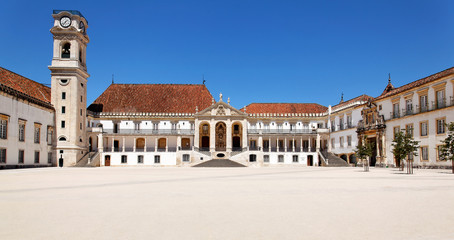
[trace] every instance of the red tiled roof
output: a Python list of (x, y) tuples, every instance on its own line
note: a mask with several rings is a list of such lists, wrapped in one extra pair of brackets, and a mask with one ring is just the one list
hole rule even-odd
[(333, 106), (332, 109), (333, 110), (335, 110), (348, 105), (358, 101), (364, 101), (373, 100), (374, 98), (370, 96), (364, 94), (362, 95), (349, 100), (343, 102)]
[(417, 87), (422, 85), (436, 80), (443, 77), (447, 76), (451, 74), (454, 74), (454, 67), (442, 71), (434, 74), (424, 78), (418, 80), (407, 84), (397, 88), (395, 88), (387, 92), (385, 90), (381, 95), (376, 98), (375, 99), (375, 100), (379, 100), (399, 93), (403, 92), (412, 88)]
[(200, 111), (208, 107), (212, 104), (212, 96), (205, 85), (177, 84), (111, 84), (87, 109), (94, 112), (112, 112), (139, 113), (143, 112), (148, 113), (195, 113), (196, 107)]
[[(246, 108), (246, 113), (250, 114), (259, 113), (277, 113), (281, 114), (290, 113), (323, 113), (327, 111), (327, 107), (318, 104), (312, 103), (250, 103)], [(240, 110), (244, 112), (244, 107)]]
[(51, 104), (51, 88), (22, 76), (6, 69), (0, 67), (0, 85), (4, 85), (3, 86), (21, 93), (27, 97), (31, 99), (36, 100), (45, 104)]

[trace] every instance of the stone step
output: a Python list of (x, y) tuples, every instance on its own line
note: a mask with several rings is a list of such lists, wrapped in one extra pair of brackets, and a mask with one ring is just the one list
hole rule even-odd
[(327, 167), (345, 167), (349, 166), (347, 162), (341, 158), (334, 155), (335, 154), (329, 153), (327, 155), (328, 164)]
[(234, 161), (232, 161), (228, 159), (214, 159), (192, 166), (195, 167), (247, 167), (243, 165)]

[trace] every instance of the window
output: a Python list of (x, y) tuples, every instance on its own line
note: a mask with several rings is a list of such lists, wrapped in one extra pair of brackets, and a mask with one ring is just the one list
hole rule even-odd
[(292, 162), (294, 163), (298, 163), (298, 155), (293, 155), (292, 158)]
[(66, 112), (66, 107), (64, 106), (62, 106), (61, 111), (62, 114), (65, 114)]
[(127, 155), (121, 155), (121, 162), (122, 164), (126, 164), (127, 162)]
[(333, 119), (331, 122), (331, 131), (334, 132), (335, 130), (335, 122)]
[(263, 140), (263, 148), (265, 149), (269, 149), (269, 140)]
[(383, 110), (382, 109), (382, 105), (380, 103), (379, 107), (379, 111)]
[(393, 106), (393, 118), (398, 118), (399, 116), (399, 103), (394, 103)]
[(406, 133), (411, 135), (412, 138), (414, 136), (413, 131), (413, 124), (407, 124), (406, 127)]
[(0, 139), (7, 139), (7, 135), (8, 119), (9, 117), (5, 115), (0, 115)]
[(426, 112), (428, 109), (428, 97), (427, 95), (423, 95), (421, 96), (420, 97), (420, 112)]
[(441, 152), (442, 148), (443, 145), (438, 145), (437, 148), (437, 161), (443, 160), (442, 159), (442, 150)]
[(52, 152), (48, 152), (48, 164), (52, 164)]
[(18, 140), (22, 142), (26, 141), (25, 140), (25, 121), (21, 120), (19, 120), (19, 127), (18, 125), (19, 133)]
[(80, 130), (82, 130), (82, 123), (79, 123), (80, 127)]
[(6, 149), (4, 148), (0, 148), (0, 164), (5, 164), (6, 162)]
[(58, 139), (60, 141), (66, 141), (66, 137), (63, 136)]
[(35, 164), (39, 164), (40, 160), (40, 152), (39, 151), (35, 151), (34, 156), (34, 162)]
[(413, 108), (412, 101), (411, 99), (407, 99), (406, 102), (406, 115), (409, 115), (413, 113)]
[(254, 154), (250, 154), (249, 158), (249, 162), (256, 162), (256, 155)]
[(61, 85), (66, 85), (67, 84), (69, 80), (67, 79), (61, 79), (59, 80)]
[(437, 129), (437, 134), (444, 134), (445, 132), (445, 120), (444, 118), (442, 119), (438, 119), (436, 120), (437, 126), (436, 125)]
[(420, 136), (427, 136), (428, 134), (428, 123), (426, 120), (425, 122), (421, 122), (420, 125)]
[(140, 122), (135, 122), (134, 125), (134, 129), (136, 130), (140, 130)]
[(342, 148), (343, 146), (343, 142), (344, 138), (342, 137), (339, 138), (340, 147)]
[(47, 128), (47, 138), (46, 138), (48, 145), (51, 145), (53, 141), (53, 128), (49, 126)]
[(18, 155), (18, 162), (19, 164), (23, 164), (24, 162), (24, 150), (19, 150)]
[(63, 121), (65, 120), (61, 121), (61, 128), (65, 128), (65, 121)]
[(268, 155), (264, 155), (264, 161), (265, 163), (269, 163), (269, 159), (271, 159), (269, 157), (271, 156)]
[(189, 162), (190, 160), (190, 155), (188, 154), (183, 154), (183, 162)]
[(333, 137), (331, 140), (331, 146), (334, 150), (335, 146), (335, 140)]
[(279, 163), (283, 163), (284, 161), (284, 156), (282, 155), (278, 155), (278, 161)]
[(352, 145), (352, 136), (347, 136), (347, 139), (348, 147), (351, 147)]
[(156, 164), (160, 164), (160, 155), (156, 155), (154, 158), (154, 163)]
[(436, 103), (437, 105), (436, 104), (437, 109), (445, 107), (445, 91), (443, 90), (438, 90), (440, 91), (436, 91)]
[(83, 96), (80, 96), (80, 102), (83, 102)]
[(35, 122), (34, 137), (34, 143), (40, 143), (40, 129), (41, 125), (36, 123)]
[(138, 164), (143, 164), (144, 162), (144, 156), (142, 155), (138, 155), (138, 161), (137, 159)]
[(401, 127), (397, 126), (393, 128), (393, 131), (394, 139), (399, 131), (400, 133), (400, 128)]
[(66, 99), (66, 92), (62, 92), (62, 98), (63, 100)]
[(342, 130), (344, 129), (344, 120), (342, 116), (339, 120), (339, 129)]
[(422, 148), (421, 146), (421, 160), (424, 161), (428, 161), (429, 157), (428, 159), (428, 148), (427, 146), (423, 146)]
[(347, 115), (347, 126), (348, 128), (352, 128), (353, 127), (352, 122), (352, 116), (351, 115)]
[(71, 44), (69, 43), (65, 43), (63, 46), (61, 54), (61, 58), (70, 58), (70, 52)]
[(81, 108), (80, 111), (80, 116), (84, 115), (82, 114), (83, 112)]

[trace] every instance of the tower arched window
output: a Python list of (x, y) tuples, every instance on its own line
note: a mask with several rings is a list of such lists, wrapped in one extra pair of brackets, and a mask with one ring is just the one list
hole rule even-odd
[(69, 43), (65, 43), (62, 48), (62, 52), (61, 57), (64, 58), (70, 58), (70, 52), (71, 44)]

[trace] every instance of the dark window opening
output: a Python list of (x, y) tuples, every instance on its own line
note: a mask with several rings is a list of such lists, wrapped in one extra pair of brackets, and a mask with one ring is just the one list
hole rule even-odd
[(64, 58), (70, 58), (70, 47), (71, 47), (70, 43), (66, 43), (63, 45), (61, 57)]

